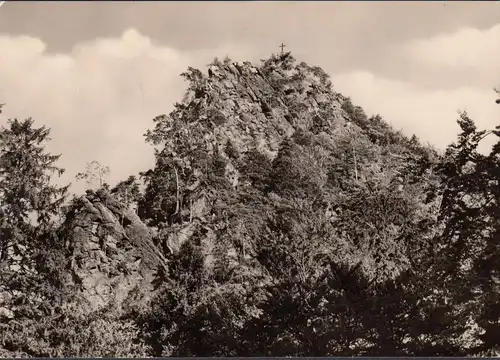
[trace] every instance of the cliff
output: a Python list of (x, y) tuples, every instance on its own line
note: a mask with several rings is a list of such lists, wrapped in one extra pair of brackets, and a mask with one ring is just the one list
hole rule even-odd
[(107, 306), (119, 306), (133, 288), (139, 287), (146, 292), (151, 288), (154, 275), (160, 268), (166, 269), (166, 260), (152, 241), (150, 230), (146, 227), (132, 210), (127, 208), (106, 191), (102, 190), (97, 192), (91, 192), (75, 200), (60, 231), (61, 238), (64, 238), (67, 263), (67, 286), (73, 288), (91, 309), (95, 310)]
[[(153, 276), (159, 269), (168, 274), (167, 257), (177, 257), (188, 244), (199, 249), (206, 270), (213, 273), (222, 262), (235, 269), (236, 273), (260, 277), (267, 274), (259, 257), (266, 245), (262, 239), (295, 236), (315, 237), (304, 229), (304, 222), (317, 221), (325, 235), (316, 240), (313, 258), (329, 256), (353, 265), (360, 263), (363, 270), (380, 279), (393, 276), (410, 265), (402, 242), (405, 215), (416, 224), (432, 210), (432, 205), (423, 205), (424, 194), (418, 185), (412, 184), (404, 169), (409, 161), (423, 151), (418, 143), (393, 130), (378, 117), (368, 119), (361, 109), (353, 106), (348, 98), (334, 91), (327, 75), (320, 68), (296, 62), (290, 53), (275, 55), (257, 67), (248, 62), (215, 61), (208, 66), (207, 75), (191, 67), (183, 75), (189, 83), (185, 97), (170, 114), (154, 118), (155, 128), (146, 134), (147, 140), (157, 146), (155, 168), (143, 174), (148, 186), (138, 205), (139, 216), (106, 191), (90, 192), (75, 202), (60, 232), (65, 241), (70, 275), (67, 282), (94, 308), (122, 302), (134, 287), (151, 293)], [(286, 209), (297, 206), (303, 210), (299, 217), (283, 219), (302, 231), (299, 235), (271, 229), (273, 221)], [(392, 220), (383, 217), (394, 212), (404, 214)]]
[(164, 143), (163, 153), (178, 154), (183, 150), (205, 150), (210, 153), (217, 147), (221, 151), (229, 141), (238, 152), (244, 152), (256, 148), (272, 157), (277, 152), (281, 140), (292, 135), (297, 129), (310, 130), (316, 133), (323, 131), (331, 133), (341, 125), (350, 126), (345, 120), (346, 115), (341, 106), (345, 98), (332, 90), (328, 77), (321, 69), (304, 64), (293, 65), (295, 59), (288, 53), (280, 56), (274, 56), (259, 67), (248, 62), (238, 63), (216, 61), (208, 67), (208, 76), (193, 68), (182, 75), (191, 83), (183, 102), (176, 104), (176, 108), (171, 114), (159, 116), (155, 119), (157, 133), (161, 133), (161, 139), (153, 138), (153, 140)]
[[(318, 67), (296, 62), (290, 53), (274, 55), (257, 67), (248, 62), (215, 61), (208, 66), (207, 75), (191, 67), (183, 75), (189, 83), (185, 97), (170, 114), (154, 118), (155, 128), (146, 134), (147, 140), (159, 147), (155, 168), (145, 174), (148, 185), (140, 214), (151, 227), (157, 229), (156, 240), (172, 253), (193, 237), (205, 239), (208, 244), (202, 247), (216, 251), (221, 242), (211, 231), (204, 235), (197, 235), (197, 231), (208, 223), (232, 234), (245, 234), (245, 239), (229, 246), (233, 255), (239, 245), (247, 257), (257, 257), (255, 224), (269, 208), (232, 211), (233, 225), (229, 224), (230, 209), (243, 208), (260, 196), (276, 211), (273, 199), (295, 201), (310, 190), (305, 189), (292, 195), (283, 193), (288, 186), (285, 182), (306, 180), (322, 194), (321, 214), (329, 219), (330, 232), (337, 232), (335, 246), (326, 246), (331, 253), (336, 246), (341, 246), (353, 263), (362, 262), (367, 270), (383, 266), (389, 269), (384, 271), (393, 274), (408, 266), (407, 256), (399, 251), (402, 223), (392, 224), (380, 229), (366, 225), (387, 206), (396, 207), (414, 202), (401, 192), (403, 188), (416, 201), (424, 196), (420, 188), (411, 183), (405, 171), (406, 166), (424, 150), (418, 143), (395, 131), (377, 116), (369, 119), (361, 109), (352, 105), (349, 99), (334, 90), (326, 74)], [(371, 193), (378, 187), (382, 193), (401, 194), (401, 199), (392, 204), (382, 204)], [(368, 220), (357, 216), (365, 199), (372, 203), (373, 217)], [(353, 231), (361, 233), (368, 239), (362, 242), (349, 240)], [(243, 199), (242, 192), (254, 191), (260, 186), (253, 200)], [(376, 247), (368, 237), (384, 237)], [(285, 166), (281, 157), (296, 157)], [(357, 207), (352, 214), (341, 209)], [(414, 208), (428, 212), (421, 203)], [(262, 218), (259, 227), (264, 226), (266, 220)], [(265, 158), (255, 161), (261, 154)]]

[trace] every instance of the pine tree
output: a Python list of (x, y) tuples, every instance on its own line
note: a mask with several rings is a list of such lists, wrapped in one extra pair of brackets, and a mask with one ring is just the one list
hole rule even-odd
[[(34, 121), (29, 118), (22, 121), (15, 119), (8, 121), (8, 126), (0, 128), (0, 276), (2, 290), (10, 292), (16, 291), (18, 303), (28, 303), (43, 296), (36, 291), (48, 286), (41, 277), (38, 267), (48, 267), (46, 262), (57, 242), (53, 232), (54, 222), (67, 195), (68, 186), (58, 187), (51, 182), (53, 174), (60, 175), (65, 171), (55, 165), (60, 156), (45, 152), (45, 145), (49, 138), (50, 130), (44, 126), (37, 128), (33, 126)], [(53, 248), (47, 250), (46, 245)]]

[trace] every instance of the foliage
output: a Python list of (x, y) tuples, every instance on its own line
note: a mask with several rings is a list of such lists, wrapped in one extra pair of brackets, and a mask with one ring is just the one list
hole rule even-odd
[(86, 171), (82, 173), (78, 173), (76, 176), (76, 180), (85, 180), (86, 184), (90, 187), (94, 187), (96, 186), (101, 187), (106, 184), (104, 180), (107, 175), (110, 171), (109, 167), (101, 165), (98, 161), (94, 160), (86, 164)]
[(116, 316), (109, 315), (109, 310), (82, 315), (76, 308), (67, 307), (54, 314), (36, 321), (24, 319), (20, 322), (13, 322), (3, 325), (9, 331), (1, 331), (1, 341), (5, 349), (20, 349), (31, 356), (40, 357), (87, 356), (91, 354), (97, 357), (136, 357), (147, 356), (147, 347), (137, 339), (138, 330), (133, 322)]
[(3, 297), (3, 308), (7, 310), (3, 314), (4, 327), (0, 331), (1, 337), (14, 331), (10, 326), (16, 321), (36, 321), (54, 311), (60, 306), (64, 292), (62, 288), (63, 272), (61, 258), (62, 243), (55, 233), (55, 217), (59, 215), (67, 193), (68, 186), (58, 187), (52, 184), (52, 174), (62, 175), (63, 170), (54, 165), (60, 156), (50, 154), (45, 151), (45, 146), (49, 138), (50, 130), (43, 126), (39, 128), (33, 127), (34, 121), (30, 118), (22, 121), (17, 119), (9, 120), (7, 127), (0, 128), (0, 242), (1, 246), (0, 259), (0, 287)]
[(137, 204), (140, 200), (142, 195), (140, 190), (140, 186), (135, 176), (132, 175), (126, 180), (120, 182), (111, 190), (111, 194), (118, 198), (118, 200), (125, 204), (125, 205), (129, 206)]
[[(58, 157), (44, 152), (50, 129), (33, 127), (33, 120), (11, 120), (8, 127), (0, 129), (0, 198), (1, 282), (11, 313), (3, 316), (0, 339), (3, 349), (35, 356), (452, 356), (496, 354), (500, 350), (499, 333), (500, 307), (499, 188), (500, 140), (484, 155), (477, 148), (486, 136), (500, 136), (500, 127), (489, 131), (478, 130), (466, 112), (457, 121), (462, 132), (443, 154), (393, 129), (380, 115), (368, 117), (361, 107), (333, 91), (328, 77), (320, 68), (297, 62), (289, 52), (264, 60), (259, 68), (215, 59), (209, 66), (220, 70), (221, 76), (207, 76), (191, 67), (182, 75), (188, 82), (186, 95), (170, 114), (156, 117), (145, 137), (155, 148), (155, 167), (140, 174), (145, 186), (143, 194), (135, 175), (119, 183), (109, 192), (122, 204), (137, 207), (138, 216), (146, 224), (169, 263), (155, 274), (154, 290), (136, 289), (151, 296), (148, 301), (127, 303), (121, 310), (108, 308), (86, 314), (78, 306), (77, 292), (66, 286), (69, 269), (64, 268), (67, 240), (52, 219), (63, 211), (66, 189), (51, 185), (51, 174), (63, 171), (55, 166)], [(242, 140), (223, 135), (241, 125), (236, 119), (244, 118), (233, 108), (256, 115), (245, 123), (266, 121), (279, 128), (277, 118), (293, 127), (293, 134), (276, 134), (276, 153), (262, 148), (256, 138), (242, 146)], [(264, 114), (255, 114), (248, 102), (237, 103), (240, 89), (229, 80), (230, 72), (250, 89)], [(77, 178), (105, 186), (104, 178), (109, 169), (94, 161)], [(90, 227), (94, 224), (75, 224), (74, 216), (65, 217), (66, 228)], [(87, 206), (84, 198), (72, 201), (72, 215)], [(217, 81), (224, 81), (224, 93), (216, 93)]]
[(19, 295), (23, 298), (22, 302), (29, 301), (33, 305), (35, 289), (41, 287), (35, 284), (41, 280), (40, 276), (47, 274), (37, 274), (37, 268), (43, 260), (50, 248), (44, 249), (39, 246), (51, 243), (50, 233), (54, 225), (53, 218), (59, 214), (59, 210), (65, 199), (68, 187), (57, 187), (52, 184), (51, 177), (54, 173), (60, 175), (65, 171), (54, 165), (60, 155), (53, 155), (45, 152), (44, 146), (49, 137), (50, 130), (44, 127), (34, 128), (32, 118), (21, 121), (14, 119), (8, 121), (8, 127), (0, 128), (0, 231), (1, 235), (0, 264), (0, 274), (2, 281), (2, 289), (11, 293), (15, 291), (17, 300), (21, 302)]

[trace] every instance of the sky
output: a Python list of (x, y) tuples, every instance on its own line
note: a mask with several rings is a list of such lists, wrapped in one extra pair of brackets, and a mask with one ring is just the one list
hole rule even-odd
[(52, 129), (49, 151), (63, 154), (58, 164), (68, 170), (60, 182), (73, 182), (72, 191), (79, 192), (86, 186), (75, 181), (75, 174), (85, 170), (85, 163), (95, 160), (111, 168), (107, 181), (112, 183), (154, 166), (153, 148), (144, 142), (143, 133), (153, 125), (152, 119), (171, 110), (174, 102), (181, 100), (186, 85), (179, 75), (189, 66), (202, 68), (216, 57), (222, 58), (227, 55), (233, 60), (258, 62), (279, 50), (282, 41), (297, 60), (320, 66), (330, 75), (335, 90), (349, 97), (370, 115), (378, 113), (396, 128), (443, 148), (454, 139), (459, 130), (456, 121), (459, 110), (466, 110), (481, 128), (492, 128), (500, 123), (500, 106), (494, 104), (496, 96), (492, 89), (500, 86), (500, 2), (469, 1), (429, 2), (250, 2), (145, 2), (6, 2), (0, 8), (0, 103), (5, 103), (4, 112), (0, 117), (0, 125), (5, 125), (8, 118), (32, 117), (39, 126), (46, 125)]

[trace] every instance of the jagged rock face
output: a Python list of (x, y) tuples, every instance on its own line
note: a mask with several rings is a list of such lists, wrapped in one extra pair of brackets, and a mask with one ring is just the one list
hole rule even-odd
[(102, 191), (95, 194), (89, 194), (78, 199), (63, 225), (61, 231), (65, 241), (67, 264), (69, 272), (67, 285), (76, 288), (78, 295), (90, 309), (96, 309), (113, 304), (118, 307), (131, 291), (137, 286), (144, 290), (151, 288), (151, 283), (158, 268), (166, 266), (166, 260), (152, 242), (150, 232), (133, 211), (128, 209), (106, 192)]
[[(208, 76), (192, 68), (183, 75), (190, 83), (187, 93), (182, 103), (175, 105), (175, 109), (170, 114), (157, 117), (155, 129), (147, 135), (152, 143), (164, 145), (158, 156), (155, 172), (170, 175), (169, 181), (190, 192), (193, 205), (182, 204), (198, 211), (190, 216), (198, 217), (206, 215), (211, 206), (206, 194), (201, 194), (200, 179), (206, 168), (202, 160), (216, 152), (226, 160), (225, 175), (233, 187), (238, 187), (240, 175), (233, 159), (249, 151), (255, 149), (271, 159), (276, 156), (283, 139), (292, 136), (298, 129), (307, 130), (315, 134), (326, 133), (334, 137), (340, 131), (348, 131), (352, 127), (345, 112), (340, 108), (345, 99), (342, 95), (333, 91), (325, 73), (321, 69), (302, 63), (295, 66), (293, 57), (289, 53), (275, 56), (258, 67), (248, 63), (215, 62), (209, 67)], [(174, 177), (172, 168), (177, 171)]]
[[(404, 161), (394, 160), (387, 148), (372, 141), (368, 131), (342, 108), (347, 99), (334, 91), (325, 73), (319, 68), (297, 63), (289, 53), (273, 57), (257, 67), (248, 62), (236, 63), (215, 61), (209, 66), (208, 75), (191, 68), (183, 75), (189, 82), (188, 90), (182, 102), (177, 104), (170, 114), (157, 117), (155, 129), (147, 134), (148, 141), (162, 148), (156, 154), (156, 167), (149, 175), (149, 184), (145, 195), (148, 213), (142, 214), (151, 226), (160, 228), (158, 239), (167, 243), (170, 252), (175, 253), (194, 236), (193, 224), (198, 221), (224, 225), (224, 216), (217, 206), (217, 200), (225, 190), (226, 195), (245, 187), (245, 175), (240, 160), (255, 150), (273, 160), (286, 143), (285, 139), (291, 137), (292, 143), (305, 134), (321, 148), (320, 156), (314, 157), (314, 152), (308, 155), (311, 162), (318, 158), (335, 158), (343, 166), (354, 157), (352, 178), (361, 183), (368, 181), (377, 182), (391, 181), (392, 174), (404, 165)], [(367, 250), (349, 242), (346, 246), (352, 248), (352, 257), (371, 266), (372, 258), (366, 259)], [(340, 187), (328, 194), (328, 202), (340, 203), (350, 196)], [(318, 164), (315, 181), (321, 189), (329, 176)], [(211, 248), (217, 249), (221, 240), (215, 236), (205, 236)], [(242, 237), (250, 248), (244, 250), (245, 254), (251, 253), (251, 235)], [(387, 229), (388, 237), (396, 239), (399, 235), (398, 230)], [(217, 160), (225, 165), (223, 172), (216, 164)], [(246, 228), (243, 219), (235, 228)], [(223, 176), (217, 174), (217, 182), (210, 175), (221, 172)], [(217, 188), (221, 177), (227, 182)], [(397, 262), (404, 256), (396, 256)], [(233, 252), (234, 246), (227, 250)]]
[(183, 105), (158, 124), (167, 133), (171, 135), (172, 142), (166, 145), (165, 151), (175, 152), (179, 150), (178, 141), (189, 136), (191, 148), (206, 148), (210, 153), (216, 147), (223, 149), (229, 139), (237, 151), (244, 152), (251, 148), (256, 148), (271, 156), (275, 154), (282, 138), (291, 135), (298, 129), (306, 129), (314, 132), (331, 131), (344, 122), (345, 115), (341, 109), (341, 104), (345, 97), (331, 90), (331, 85), (319, 68), (310, 67), (305, 64), (293, 65), (293, 59), (288, 53), (264, 63), (262, 67), (257, 67), (248, 62), (240, 63), (218, 63), (210, 66), (208, 78), (196, 69), (186, 76), (192, 83)]

